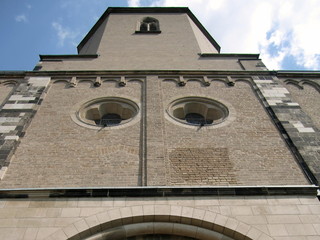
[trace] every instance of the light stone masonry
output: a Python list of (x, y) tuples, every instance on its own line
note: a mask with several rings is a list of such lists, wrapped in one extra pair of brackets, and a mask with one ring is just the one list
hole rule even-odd
[[(0, 200), (0, 233), (6, 240), (27, 239), (37, 240), (44, 239), (65, 239), (69, 237), (84, 236), (89, 233), (94, 233), (111, 228), (121, 220), (125, 224), (142, 223), (147, 219), (156, 219), (170, 227), (170, 221), (185, 223), (189, 222), (203, 228), (203, 233), (213, 228), (219, 233), (234, 236), (241, 233), (253, 239), (264, 239), (277, 240), (286, 238), (291, 239), (311, 239), (319, 236), (320, 215), (320, 206), (317, 198), (305, 196), (280, 196), (224, 197), (198, 197), (184, 198), (169, 197), (127, 198), (71, 198), (47, 199), (43, 198), (31, 199)], [(300, 211), (300, 207), (306, 207), (311, 212), (307, 215)], [(231, 208), (229, 214), (224, 213), (224, 208)], [(258, 213), (255, 208), (265, 209)], [(311, 213), (318, 208), (319, 213)], [(140, 231), (136, 224), (136, 233)], [(107, 223), (113, 221), (113, 226)], [(118, 201), (123, 202), (120, 206)], [(210, 226), (209, 222), (215, 224)], [(179, 205), (176, 204), (179, 198)], [(107, 207), (103, 205), (109, 203)], [(190, 232), (193, 227), (189, 227)], [(81, 214), (86, 211), (85, 215)], [(284, 208), (288, 210), (280, 210)], [(184, 232), (184, 228), (180, 229)]]

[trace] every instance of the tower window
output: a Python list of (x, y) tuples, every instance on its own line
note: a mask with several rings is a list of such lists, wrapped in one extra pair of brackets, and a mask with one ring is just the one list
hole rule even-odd
[(159, 22), (157, 19), (150, 17), (146, 17), (141, 20), (143, 21), (138, 22), (136, 33), (161, 33), (160, 29)]

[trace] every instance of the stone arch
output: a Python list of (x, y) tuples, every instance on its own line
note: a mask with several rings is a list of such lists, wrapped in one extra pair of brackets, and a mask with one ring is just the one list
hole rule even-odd
[(317, 83), (307, 79), (302, 79), (300, 82), (302, 86), (305, 85), (311, 86), (312, 87), (318, 91), (319, 93), (320, 91), (320, 85)]
[(66, 79), (57, 79), (53, 81), (52, 84), (52, 85), (63, 86), (64, 88), (68, 88), (68, 85), (70, 80)]
[(216, 83), (219, 84), (223, 84), (223, 86), (228, 87), (227, 80), (224, 78), (210, 78), (210, 80), (212, 84)]
[(206, 210), (191, 207), (183, 206), (160, 204), (151, 204), (149, 205), (138, 205), (112, 209), (90, 216), (69, 225), (57, 231), (48, 237), (47, 240), (73, 240), (77, 239), (94, 240), (110, 239), (115, 240), (121, 240), (126, 239), (126, 237), (143, 235), (148, 234), (168, 234), (180, 236), (191, 237), (201, 240), (238, 240), (242, 239), (251, 240), (259, 240), (265, 239), (272, 240), (273, 238), (254, 227), (241, 222), (236, 219), (219, 214)]
[(141, 83), (145, 80), (141, 78), (130, 78), (126, 80), (128, 81), (126, 82), (137, 82)]
[(2, 82), (0, 82), (0, 84), (3, 84), (3, 86), (12, 87), (19, 85), (18, 84), (17, 80), (5, 80)]
[(303, 87), (299, 81), (292, 79), (287, 79), (283, 82), (287, 85), (291, 85), (296, 87), (301, 90), (303, 89)]
[(237, 82), (240, 83), (245, 83), (251, 87), (252, 88), (253, 88), (253, 84), (251, 79), (243, 78), (238, 78), (240, 79), (236, 79), (234, 80), (236, 84)]
[(80, 79), (79, 81), (78, 79), (78, 84), (76, 85), (80, 86), (80, 85), (85, 88), (86, 87), (93, 87), (94, 85), (94, 80), (88, 79)]
[(199, 85), (201, 85), (205, 84), (203, 82), (203, 78), (200, 78), (195, 77), (191, 78), (185, 78), (186, 83), (189, 82), (197, 82), (201, 84)]
[(179, 86), (179, 82), (178, 79), (174, 78), (166, 78), (161, 81), (166, 82), (171, 82), (175, 84), (177, 86)]

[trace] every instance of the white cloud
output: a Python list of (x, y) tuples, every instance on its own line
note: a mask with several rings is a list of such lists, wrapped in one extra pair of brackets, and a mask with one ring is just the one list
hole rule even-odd
[(141, 6), (140, 0), (128, 0), (128, 6), (131, 7), (137, 7)]
[(195, 15), (221, 46), (223, 52), (261, 53), (261, 57), (269, 69), (281, 69), (285, 64), (286, 59), (290, 58), (294, 60), (296, 64), (306, 69), (320, 69), (320, 33), (318, 33), (320, 18), (320, 7), (319, 0), (254, 0), (238, 1), (240, 0), (217, 0), (213, 1), (201, 0), (158, 0), (151, 3), (142, 5), (142, 1), (134, 0), (129, 0), (129, 6), (157, 6), (162, 7), (187, 6)]
[(79, 34), (75, 32), (63, 27), (60, 23), (54, 22), (52, 23), (52, 27), (56, 30), (57, 36), (59, 40), (58, 44), (61, 46), (64, 46), (65, 40), (69, 39), (71, 44), (74, 45), (74, 41), (75, 39)]
[(15, 17), (15, 21), (20, 22), (27, 22), (28, 21), (26, 15), (24, 14), (20, 14), (22, 15), (19, 15)]

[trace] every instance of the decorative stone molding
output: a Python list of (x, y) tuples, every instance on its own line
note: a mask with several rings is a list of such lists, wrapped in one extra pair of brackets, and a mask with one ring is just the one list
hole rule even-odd
[(204, 75), (202, 76), (171, 76), (167, 77), (159, 76), (159, 78), (163, 81), (170, 81), (175, 82), (178, 86), (182, 87), (186, 85), (189, 81), (196, 81), (202, 84), (203, 86), (208, 87), (210, 86), (212, 82), (216, 82), (216, 81), (225, 83), (225, 85), (229, 87), (233, 87), (235, 85), (236, 81), (246, 81), (252, 84), (252, 80), (251, 79), (247, 77), (241, 78), (237, 78), (229, 76), (216, 76)]
[(117, 128), (126, 126), (128, 122), (133, 122), (132, 124), (139, 120), (140, 112), (140, 107), (136, 103), (131, 100), (125, 98), (117, 97), (101, 97), (99, 98), (93, 99), (77, 105), (77, 109), (71, 114), (71, 118), (79, 125), (87, 128), (94, 129), (101, 129), (107, 127), (108, 129), (113, 128)]
[(210, 239), (214, 240), (225, 239), (233, 239), (238, 240), (242, 239), (251, 240), (273, 240), (273, 238), (254, 227), (241, 222), (236, 219), (218, 214), (210, 211), (191, 207), (161, 204), (157, 205), (139, 205), (113, 209), (90, 216), (61, 229), (49, 236), (46, 240), (72, 240), (79, 239), (94, 240), (111, 239), (115, 240), (126, 239), (126, 237), (136, 236), (146, 234), (169, 234), (195, 238), (202, 240)]
[(125, 87), (127, 84), (127, 82), (134, 81), (140, 81), (140, 82), (144, 81), (145, 77), (144, 76), (138, 77), (114, 76), (116, 77), (108, 76), (102, 76), (98, 75), (100, 76), (75, 76), (62, 78), (56, 77), (55, 76), (52, 80), (53, 84), (64, 82), (66, 83), (66, 88), (73, 88), (77, 87), (78, 84), (82, 82), (89, 82), (91, 85), (91, 87), (100, 87), (104, 82), (108, 82), (112, 81), (117, 83), (119, 87)]
[(229, 111), (227, 107), (223, 104), (215, 100), (207, 98), (199, 97), (185, 97), (174, 100), (168, 107), (167, 110), (167, 114), (172, 118), (178, 122), (184, 124), (196, 126), (206, 126), (215, 125), (223, 122), (229, 115)]
[(284, 83), (288, 84), (292, 84), (296, 86), (300, 89), (302, 89), (305, 87), (302, 85), (308, 85), (312, 87), (318, 91), (319, 93), (320, 91), (320, 81), (319, 83), (311, 80), (305, 79), (298, 80), (292, 79), (287, 79), (283, 81), (285, 82)]

